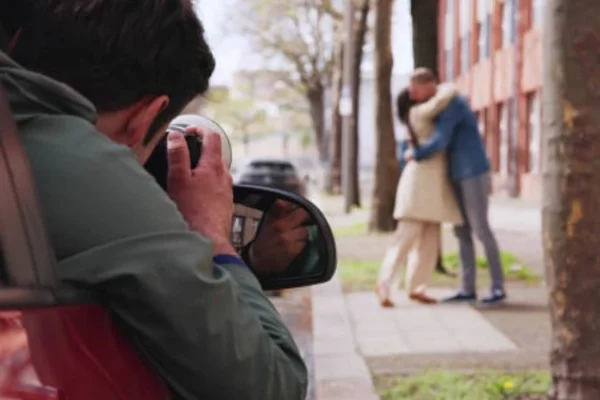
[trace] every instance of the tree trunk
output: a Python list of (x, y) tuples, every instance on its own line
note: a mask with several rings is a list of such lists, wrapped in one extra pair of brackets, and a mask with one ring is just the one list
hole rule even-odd
[(393, 217), (395, 194), (399, 174), (396, 153), (396, 144), (394, 132), (391, 91), (391, 81), (393, 62), (391, 47), (391, 25), (393, 0), (375, 0), (375, 77), (376, 84), (375, 101), (376, 136), (375, 179), (369, 228), (370, 231), (388, 232), (395, 229), (396, 223)]
[(598, 26), (600, 15), (600, 3), (596, 0), (548, 0), (546, 4), (547, 9), (543, 40), (543, 131), (546, 135), (542, 152), (544, 159), (543, 171), (544, 175), (543, 240), (547, 279), (550, 292), (550, 307), (553, 331), (551, 362), (553, 379), (552, 400), (600, 400), (600, 215), (600, 112), (600, 69), (597, 64), (600, 45), (600, 30)]
[(342, 156), (342, 118), (339, 112), (339, 108), (343, 83), (343, 59), (344, 47), (343, 42), (340, 37), (336, 50), (332, 92), (333, 96), (331, 114), (332, 112), (331, 123), (330, 148), (329, 147), (330, 157), (329, 171), (328, 178), (327, 191), (331, 194), (341, 194), (342, 188), (342, 170), (341, 166)]
[(359, 10), (359, 18), (354, 32), (355, 38), (355, 53), (353, 59), (353, 72), (354, 76), (353, 80), (354, 81), (352, 99), (353, 103), (352, 130), (352, 146), (353, 154), (350, 163), (350, 167), (352, 174), (353, 185), (351, 186), (353, 190), (350, 194), (350, 204), (357, 207), (361, 207), (360, 186), (359, 149), (360, 141), (359, 137), (360, 105), (361, 67), (363, 59), (363, 52), (368, 25), (368, 17), (370, 10), (370, 0), (364, 0)]
[(318, 83), (315, 87), (308, 89), (306, 96), (309, 104), (311, 120), (321, 161), (325, 161), (327, 157), (327, 145), (324, 140), (324, 89), (322, 85)]
[[(426, 67), (432, 70), (438, 77), (438, 24), (439, 0), (411, 0), (411, 9), (413, 41), (413, 56), (415, 67)], [(440, 251), (436, 265), (436, 271), (442, 275), (451, 276), (456, 276), (443, 265), (441, 243), (442, 241), (440, 237)]]
[(413, 54), (415, 67), (426, 67), (434, 71), (437, 76), (438, 64), (437, 60), (438, 54), (438, 22), (439, 0), (411, 0), (411, 8), (413, 39)]

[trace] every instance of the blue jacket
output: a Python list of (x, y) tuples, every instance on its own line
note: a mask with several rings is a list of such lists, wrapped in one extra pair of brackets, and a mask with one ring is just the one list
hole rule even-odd
[(399, 165), (400, 170), (404, 169), (406, 162), (404, 155), (404, 154), (409, 147), (408, 141), (409, 140), (403, 139), (396, 142), (396, 154), (398, 159)]
[(436, 121), (436, 128), (434, 134), (428, 142), (424, 143), (415, 149), (414, 156), (417, 161), (425, 159), (441, 151), (446, 150), (448, 155), (450, 177), (452, 181), (459, 181), (484, 174), (490, 171), (490, 165), (478, 127), (477, 118), (464, 98), (459, 96), (453, 99), (445, 110), (441, 112)]

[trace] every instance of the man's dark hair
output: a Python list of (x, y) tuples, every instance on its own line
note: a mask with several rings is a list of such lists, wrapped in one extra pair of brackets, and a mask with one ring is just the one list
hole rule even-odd
[(0, 0), (0, 51), (8, 52), (12, 43), (18, 35), (19, 21), (23, 21), (25, 17), (25, 9), (26, 9), (21, 1), (5, 0)]
[[(147, 0), (143, 1), (109, 0), (20, 0), (27, 4), (27, 17), (23, 18), (20, 34), (11, 54), (14, 59), (26, 68), (42, 73), (69, 85), (88, 98), (100, 112), (116, 111), (127, 107), (148, 96), (157, 95), (167, 95), (170, 99), (168, 106), (153, 123), (152, 127), (146, 138), (147, 143), (157, 129), (175, 117), (188, 102), (208, 89), (209, 79), (215, 69), (215, 60), (209, 47), (204, 38), (204, 29), (197, 17), (190, 0)], [(0, 25), (4, 25), (4, 19), (0, 16)]]
[(5, 51), (9, 43), (11, 38), (9, 35), (7, 30), (5, 30), (0, 24), (0, 51)]

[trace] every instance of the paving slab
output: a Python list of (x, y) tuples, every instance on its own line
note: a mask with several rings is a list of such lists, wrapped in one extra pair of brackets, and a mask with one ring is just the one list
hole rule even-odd
[(346, 301), (343, 294), (339, 280), (336, 275), (330, 282), (312, 287), (313, 319), (314, 349), (316, 399), (321, 400), (375, 400), (379, 398), (376, 393), (370, 372), (365, 361), (357, 349)]
[[(374, 357), (405, 354), (459, 353), (468, 352), (479, 353), (509, 351), (517, 351), (518, 347), (512, 341), (496, 328), (478, 311), (466, 304), (440, 305), (427, 306), (409, 301), (400, 291), (394, 295), (395, 308), (384, 309), (379, 306), (375, 294), (370, 292), (359, 292), (346, 295), (351, 323), (353, 327), (358, 348), (364, 357)], [(436, 297), (447, 295), (449, 291), (442, 289), (432, 289), (431, 294)]]
[[(406, 374), (417, 373), (432, 369), (445, 369), (461, 371), (472, 371), (480, 369), (494, 369), (517, 372), (527, 370), (542, 370), (548, 368), (551, 343), (551, 329), (548, 308), (548, 299), (547, 290), (543, 287), (513, 287), (509, 287), (509, 298), (504, 306), (496, 308), (484, 308), (460, 310), (456, 309), (453, 313), (457, 318), (445, 313), (439, 315), (440, 322), (453, 331), (463, 329), (465, 333), (461, 333), (459, 346), (463, 349), (460, 353), (450, 352), (433, 352), (417, 354), (412, 352), (370, 356), (365, 358), (373, 374)], [(482, 328), (489, 333), (486, 322), (494, 326), (496, 330), (506, 337), (517, 347), (517, 352), (513, 349), (499, 350), (497, 345), (499, 337), (486, 337), (481, 334)], [(405, 320), (409, 318), (416, 320), (414, 312), (407, 309), (402, 309), (403, 316), (396, 319)], [(474, 311), (479, 313), (486, 321), (482, 321), (463, 317)], [(403, 323), (400, 328), (410, 333), (412, 325)], [(448, 307), (445, 305), (437, 305), (429, 308), (441, 307)], [(471, 321), (467, 325), (466, 320)]]
[(346, 400), (379, 400), (380, 398), (373, 390), (372, 384), (363, 382), (362, 381), (358, 382), (353, 379), (338, 379), (336, 380), (318, 382), (318, 387), (319, 399), (329, 400), (333, 399)]

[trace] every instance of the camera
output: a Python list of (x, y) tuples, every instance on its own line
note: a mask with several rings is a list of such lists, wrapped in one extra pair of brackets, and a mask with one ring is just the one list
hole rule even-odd
[[(188, 127), (192, 126), (202, 128), (220, 134), (221, 140), (222, 156), (229, 169), (231, 167), (232, 157), (232, 153), (231, 144), (227, 135), (222, 127), (214, 121), (208, 118), (197, 115), (181, 115), (173, 120), (169, 125), (166, 132), (178, 131), (184, 133)], [(168, 165), (167, 152), (167, 138), (166, 135), (158, 144), (146, 163), (145, 168), (155, 179), (162, 189), (167, 190)], [(184, 136), (190, 153), (191, 168), (195, 168), (199, 162), (202, 152), (202, 138), (193, 134), (188, 134)]]

